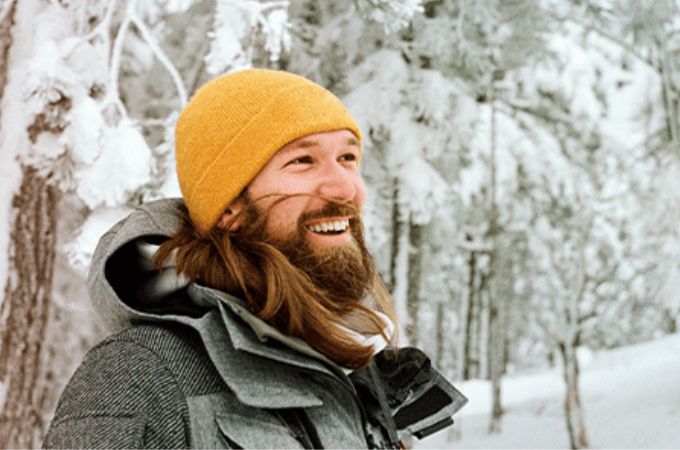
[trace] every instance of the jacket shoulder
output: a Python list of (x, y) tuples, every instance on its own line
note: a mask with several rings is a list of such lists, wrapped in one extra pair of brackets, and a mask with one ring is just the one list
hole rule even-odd
[(138, 324), (107, 339), (90, 350), (62, 393), (56, 412), (43, 444), (47, 448), (124, 448), (164, 447), (169, 448), (188, 447), (190, 442), (189, 414), (186, 397), (220, 389), (221, 383), (205, 352), (198, 336), (190, 328), (179, 325)]
[(171, 373), (178, 386), (186, 397), (208, 394), (227, 388), (210, 359), (203, 343), (197, 331), (187, 326), (176, 323), (141, 323), (133, 326), (107, 339), (95, 348), (111, 345), (133, 345), (140, 348), (141, 352), (152, 352), (162, 366)]

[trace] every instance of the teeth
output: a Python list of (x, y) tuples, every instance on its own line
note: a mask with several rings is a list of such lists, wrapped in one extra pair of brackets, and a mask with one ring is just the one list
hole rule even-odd
[(349, 225), (349, 220), (344, 220), (338, 221), (325, 222), (313, 225), (308, 227), (311, 231), (315, 232), (320, 233), (331, 231), (344, 231)]

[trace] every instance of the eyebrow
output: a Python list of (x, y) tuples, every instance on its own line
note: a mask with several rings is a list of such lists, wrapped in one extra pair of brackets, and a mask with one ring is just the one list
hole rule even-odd
[[(289, 150), (302, 149), (310, 148), (319, 146), (319, 142), (317, 139), (309, 138), (307, 139), (302, 139), (295, 143), (295, 145), (289, 148)], [(345, 140), (345, 145), (349, 146), (353, 146), (360, 147), (359, 141), (354, 137), (350, 137)]]

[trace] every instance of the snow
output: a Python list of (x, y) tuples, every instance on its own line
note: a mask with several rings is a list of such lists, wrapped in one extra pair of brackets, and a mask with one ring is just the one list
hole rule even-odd
[(290, 24), (289, 26), (287, 10), (283, 9), (276, 9), (265, 17), (261, 17), (260, 21), (260, 25), (265, 34), (266, 38), (264, 47), (270, 54), (271, 61), (278, 61), (282, 53), (288, 51), (291, 46), (291, 38), (289, 32)]
[(360, 12), (369, 19), (381, 24), (387, 33), (391, 33), (396, 32), (406, 27), (414, 15), (423, 11), (422, 0), (358, 0), (356, 3)]
[(216, 10), (214, 31), (207, 36), (212, 39), (211, 50), (206, 59), (206, 71), (211, 74), (217, 74), (229, 69), (234, 70), (250, 67), (250, 60), (244, 52), (241, 42), (244, 36), (251, 28), (256, 21), (255, 16), (257, 12), (253, 9), (239, 8), (238, 2), (218, 1)]
[(115, 223), (125, 217), (130, 212), (130, 208), (113, 208), (103, 207), (93, 211), (77, 232), (77, 236), (65, 246), (65, 250), (71, 265), (82, 274), (86, 274), (92, 257), (97, 244), (102, 235)]
[(89, 97), (85, 97), (74, 105), (70, 112), (70, 126), (66, 131), (69, 139), (70, 153), (71, 158), (78, 164), (83, 164), (88, 165), (93, 164), (99, 155), (103, 130), (105, 126), (104, 120), (100, 112), (99, 107), (95, 101)]
[(76, 190), (79, 196), (92, 209), (102, 205), (114, 207), (125, 203), (132, 193), (151, 181), (150, 169), (153, 157), (151, 151), (142, 135), (132, 123), (127, 120), (122, 120), (117, 127), (105, 129), (106, 135), (104, 148), (91, 165), (85, 170), (79, 171), (76, 176), (78, 184)]
[[(582, 354), (586, 359), (582, 362), (581, 387), (587, 434), (592, 448), (680, 448), (680, 437), (677, 427), (680, 422), (680, 385), (677, 380), (680, 369), (680, 333), (660, 339), (613, 350)], [(563, 411), (564, 384), (560, 367), (513, 374), (504, 378), (502, 383), (503, 405), (506, 409), (501, 432), (495, 435), (487, 435), (491, 397), (490, 382), (479, 380), (455, 383), (470, 400), (469, 404), (460, 412), (453, 427), (416, 443), (416, 448), (569, 448)]]
[(420, 225), (424, 225), (430, 222), (435, 214), (444, 204), (446, 200), (446, 195), (449, 189), (445, 181), (426, 161), (419, 157), (411, 158), (409, 163), (402, 166), (398, 173), (401, 182), (400, 193), (400, 200), (409, 206), (413, 223)]
[(399, 103), (399, 92), (405, 87), (408, 67), (397, 51), (381, 50), (371, 55), (366, 61), (355, 68), (348, 74), (347, 83), (351, 86), (358, 86), (350, 94), (344, 97), (343, 101), (359, 124), (362, 131), (367, 135), (372, 127), (377, 127), (385, 117), (387, 112), (395, 110)]
[(197, 0), (147, 0), (138, 3), (138, 10), (141, 16), (151, 23), (154, 23), (163, 17), (164, 13), (173, 14), (180, 14), (186, 12)]
[(215, 14), (214, 30), (208, 34), (211, 39), (211, 52), (206, 56), (207, 72), (214, 75), (224, 72), (247, 68), (251, 66), (251, 56), (254, 40), (251, 34), (257, 29), (265, 34), (265, 49), (269, 52), (271, 61), (278, 60), (281, 52), (289, 49), (291, 40), (288, 28), (287, 1), (262, 2), (251, 0), (218, 0)]

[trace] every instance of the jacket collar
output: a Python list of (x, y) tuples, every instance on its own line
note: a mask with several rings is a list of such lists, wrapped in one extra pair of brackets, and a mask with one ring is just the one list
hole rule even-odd
[(185, 317), (179, 319), (197, 330), (201, 336), (210, 358), (224, 381), (243, 403), (254, 407), (283, 408), (320, 406), (323, 402), (300, 382), (300, 371), (313, 371), (331, 374), (344, 374), (341, 369), (300, 339), (284, 335), (252, 314), (240, 300), (213, 289), (194, 284), (188, 287), (188, 294), (195, 303), (214, 306), (198, 320)]
[(199, 332), (208, 354), (211, 360), (221, 377), (241, 402), (247, 405), (260, 408), (286, 408), (319, 406), (324, 403), (305, 387), (296, 371), (268, 358), (255, 358), (251, 355), (236, 348), (232, 341), (218, 309), (212, 309), (198, 319), (189, 319), (190, 325)]
[[(330, 373), (341, 370), (338, 366), (301, 339), (285, 335), (250, 312), (243, 301), (220, 291), (193, 283), (187, 291), (193, 300), (218, 308), (235, 349), (304, 369)], [(280, 343), (284, 346), (271, 345), (272, 341)]]

